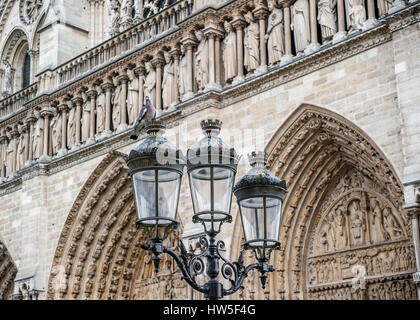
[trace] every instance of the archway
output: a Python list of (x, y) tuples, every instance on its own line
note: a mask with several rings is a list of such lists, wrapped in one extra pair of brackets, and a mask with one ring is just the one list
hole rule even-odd
[[(257, 298), (286, 299), (416, 299), (416, 292), (411, 276), (415, 269), (414, 252), (412, 246), (410, 223), (402, 207), (403, 197), (402, 186), (392, 166), (378, 147), (362, 130), (340, 115), (322, 108), (306, 104), (300, 106), (283, 124), (268, 144), (266, 150), (269, 154), (267, 167), (278, 176), (286, 180), (288, 188), (285, 200), (281, 225), (280, 238), (283, 248), (273, 256), (277, 271), (273, 275), (266, 291), (257, 290), (252, 294)], [(356, 287), (364, 281), (365, 286)], [(357, 272), (363, 274), (358, 279)], [(245, 292), (244, 297), (250, 296)]]
[(14, 282), (17, 272), (17, 268), (4, 243), (0, 238), (0, 300), (12, 299), (12, 297), (14, 286)]
[[(48, 299), (185, 299), (187, 295), (185, 281), (181, 281), (181, 273), (176, 270), (172, 260), (163, 258), (161, 262), (161, 271), (156, 275), (153, 270), (151, 256), (145, 251), (139, 248), (138, 244), (146, 239), (144, 232), (136, 230), (134, 224), (136, 216), (129, 171), (125, 163), (125, 155), (118, 152), (111, 152), (98, 166), (87, 181), (75, 201), (66, 221), (58, 243), (54, 258), (48, 285)], [(178, 231), (169, 234), (166, 245), (176, 249), (178, 242)]]
[(31, 63), (28, 51), (29, 48), (27, 34), (21, 29), (15, 28), (9, 35), (3, 49), (1, 57), (2, 81), (2, 90), (4, 97), (22, 89), (30, 83), (30, 65)]

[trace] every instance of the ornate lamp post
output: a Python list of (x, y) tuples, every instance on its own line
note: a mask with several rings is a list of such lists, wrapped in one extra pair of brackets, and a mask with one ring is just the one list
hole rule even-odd
[[(148, 235), (149, 243), (140, 244), (142, 248), (153, 252), (155, 272), (158, 272), (161, 254), (166, 253), (173, 257), (188, 284), (209, 299), (219, 299), (234, 293), (240, 288), (249, 271), (256, 269), (260, 272), (261, 285), (265, 287), (267, 273), (274, 271), (274, 267), (268, 264), (272, 250), (279, 248), (279, 230), (283, 199), (286, 188), (285, 182), (277, 178), (264, 167), (267, 153), (251, 153), (250, 162), (253, 167), (234, 187), (237, 164), (240, 159), (233, 148), (228, 148), (219, 137), (221, 122), (217, 120), (208, 120), (200, 122), (205, 136), (188, 151), (186, 162), (181, 152), (166, 140), (162, 135), (165, 127), (158, 121), (154, 121), (146, 127), (148, 136), (138, 147), (131, 151), (127, 161), (132, 177), (138, 217), (135, 227), (145, 229)], [(180, 240), (181, 251), (180, 255), (162, 245), (162, 241), (166, 238), (168, 231), (178, 227), (176, 217), (182, 174), (186, 163), (188, 172), (194, 211), (193, 222), (203, 224), (207, 237), (203, 237), (199, 240), (205, 248), (199, 255), (189, 254)], [(243, 249), (254, 251), (257, 262), (245, 267), (242, 251), (237, 262), (230, 262), (221, 255), (220, 250), (226, 246), (222, 240), (216, 241), (216, 236), (220, 232), (222, 224), (232, 222), (230, 213), (232, 193), (237, 196), (246, 242)], [(205, 272), (209, 279), (204, 285), (197, 284), (196, 278)], [(230, 282), (230, 288), (224, 288), (222, 283), (217, 280), (219, 273)]]

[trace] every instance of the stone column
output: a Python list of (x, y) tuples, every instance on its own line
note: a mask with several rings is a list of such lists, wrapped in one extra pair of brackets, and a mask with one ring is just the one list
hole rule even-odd
[(284, 21), (285, 41), (285, 54), (281, 59), (281, 64), (285, 64), (289, 62), (293, 59), (291, 43), (291, 30), (290, 23), (291, 25), (290, 7), (290, 3), (285, 3), (283, 8), (284, 16)]
[(155, 107), (158, 112), (163, 109), (162, 108), (162, 66), (164, 65), (165, 61), (163, 57), (159, 55), (159, 56), (156, 57), (151, 61), (153, 66), (155, 67), (156, 73), (156, 90)]
[(120, 81), (121, 85), (121, 108), (120, 119), (120, 123), (117, 129), (117, 133), (123, 131), (128, 127), (127, 122), (127, 85), (128, 77), (124, 72), (117, 77), (118, 81)]
[(338, 26), (338, 31), (333, 37), (333, 43), (336, 43), (346, 38), (347, 34), (347, 33), (345, 29), (345, 11), (344, 0), (337, 0), (337, 6)]
[[(415, 255), (416, 263), (416, 271), (413, 275), (413, 279), (415, 284), (417, 288), (417, 294), (420, 301), (420, 231), (419, 227), (420, 207), (420, 202), (417, 202), (417, 199), (416, 202), (407, 204), (402, 207), (406, 210), (408, 216), (411, 218), (413, 237)], [(420, 198), (420, 194), (416, 197)]]
[(216, 71), (216, 84), (221, 87), (222, 83), (221, 78), (221, 66), (222, 62), (221, 57), (221, 40), (223, 37), (223, 31), (221, 35), (216, 35), (215, 40), (215, 53), (216, 67), (215, 65)]
[(90, 100), (90, 113), (89, 134), (89, 138), (86, 144), (89, 144), (95, 141), (95, 134), (96, 124), (95, 126), (96, 102), (97, 92), (94, 88), (89, 90), (86, 93)]
[(0, 183), (1, 183), (5, 180), (6, 176), (5, 169), (5, 158), (6, 150), (5, 146), (7, 146), (7, 137), (3, 131), (0, 136)]
[(213, 24), (204, 29), (204, 34), (208, 40), (208, 51), (209, 49), (208, 55), (209, 77), (209, 81), (206, 86), (205, 90), (221, 90), (220, 81), (218, 84), (216, 81), (216, 61), (215, 42), (215, 38), (223, 36), (223, 32), (217, 28)]
[(178, 87), (179, 71), (180, 54), (180, 49), (176, 47), (170, 51), (171, 56), (173, 57), (174, 65), (174, 74), (176, 90), (175, 91), (175, 99), (174, 103), (177, 104), (179, 103), (179, 85)]
[(311, 42), (304, 52), (306, 54), (310, 54), (316, 51), (320, 48), (320, 44), (318, 42), (317, 18), (317, 15), (316, 0), (309, 0), (310, 6), (310, 24)]
[(364, 22), (363, 26), (363, 30), (366, 30), (375, 26), (379, 23), (378, 22), (375, 16), (375, 4), (374, 0), (367, 0), (368, 15), (368, 19)]
[(244, 57), (243, 38), (244, 36), (243, 31), (246, 24), (246, 23), (242, 15), (238, 15), (233, 18), (232, 22), (231, 22), (236, 31), (237, 47), (237, 56), (238, 54), (237, 61), (237, 65), (238, 75), (234, 78), (233, 83), (234, 84), (241, 82), (244, 80)]
[(43, 139), (43, 153), (39, 160), (40, 160), (40, 162), (48, 161), (50, 160), (49, 151), (49, 136), (50, 128), (49, 118), (54, 114), (53, 111), (49, 108), (41, 110), (41, 115), (44, 119), (44, 125), (43, 134), (44, 132)]
[(12, 173), (11, 176), (13, 176), (16, 174), (17, 164), (18, 159), (17, 158), (17, 150), (19, 133), (18, 128), (17, 126), (14, 126), (11, 132), (11, 137), (13, 145), (13, 162), (11, 172)]
[(36, 123), (37, 118), (32, 114), (30, 114), (25, 120), (26, 122), (29, 126), (29, 143), (27, 151), (27, 160), (25, 164), (25, 167), (30, 166), (34, 158), (33, 153), (33, 145), (34, 125), (35, 121)]
[(184, 100), (186, 100), (194, 96), (193, 87), (194, 87), (193, 82), (194, 84), (194, 73), (193, 66), (194, 62), (193, 57), (193, 50), (197, 43), (197, 42), (194, 37), (190, 35), (182, 40), (182, 44), (185, 46), (186, 50), (188, 65), (188, 78), (186, 92), (182, 98)]
[(269, 12), (269, 11), (265, 6), (261, 5), (260, 6), (256, 8), (253, 12), (256, 17), (257, 17), (259, 21), (260, 41), (260, 67), (255, 71), (258, 73), (263, 73), (267, 71), (267, 51), (265, 39), (266, 29), (266, 20), (265, 20)]
[(30, 63), (31, 75), (30, 73), (31, 84), (35, 82), (35, 77), (37, 70), (36, 71), (37, 62), (39, 51), (40, 50), (29, 50), (28, 53), (30, 56)]
[(71, 150), (73, 150), (78, 149), (81, 145), (81, 112), (83, 100), (79, 93), (79, 95), (73, 98), (72, 101), (75, 106), (76, 104), (75, 121), (75, 143), (72, 147)]
[(58, 106), (58, 110), (61, 112), (62, 124), (62, 130), (61, 149), (58, 151), (57, 156), (59, 157), (64, 156), (67, 152), (67, 115), (68, 107), (67, 103), (63, 103)]
[(105, 110), (105, 129), (102, 134), (103, 137), (108, 136), (112, 134), (111, 127), (111, 91), (113, 87), (113, 86), (112, 82), (108, 81), (102, 84), (102, 88), (105, 92), (106, 101)]

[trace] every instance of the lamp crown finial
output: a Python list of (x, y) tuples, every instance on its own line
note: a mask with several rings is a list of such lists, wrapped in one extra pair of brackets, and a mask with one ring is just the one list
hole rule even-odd
[(163, 134), (165, 132), (166, 128), (166, 127), (163, 122), (162, 122), (159, 120), (152, 120), (146, 125), (145, 129), (148, 136), (155, 136), (159, 134)]
[(252, 167), (265, 167), (266, 164), (268, 159), (268, 153), (263, 151), (254, 151), (249, 154), (248, 153), (248, 158), (249, 162)]
[(201, 127), (205, 135), (209, 135), (213, 134), (217, 135), (220, 133), (222, 124), (222, 121), (215, 119), (209, 119), (205, 120), (202, 120), (201, 123)]

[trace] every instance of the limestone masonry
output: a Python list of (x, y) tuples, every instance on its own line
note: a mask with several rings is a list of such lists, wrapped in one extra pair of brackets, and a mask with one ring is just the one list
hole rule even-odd
[[(267, 168), (288, 184), (279, 234), (282, 249), (272, 255), (271, 262), (277, 270), (269, 275), (267, 289), (261, 290), (257, 272), (250, 274), (235, 299), (420, 299), (420, 0), (209, 0), (0, 0), (0, 299), (203, 299), (189, 288), (172, 260), (164, 256), (159, 274), (154, 273), (150, 254), (136, 245), (146, 240), (146, 235), (135, 228), (136, 212), (129, 173), (124, 157), (146, 136), (143, 131), (137, 142), (130, 140), (134, 122), (147, 95), (158, 111), (158, 116), (167, 126), (166, 138), (185, 151), (201, 137), (200, 120), (219, 119), (223, 122), (222, 138), (243, 156), (238, 168), (237, 180), (249, 170), (245, 154), (255, 150), (265, 150), (269, 155)], [(177, 251), (180, 238), (191, 253), (200, 253), (202, 227), (192, 223), (192, 201), (185, 172), (182, 184), (178, 215), (181, 228), (170, 233), (166, 245)], [(225, 225), (221, 236), (226, 242), (225, 256), (234, 261), (239, 255), (243, 238), (238, 210), (234, 198), (231, 212), (234, 222)], [(253, 262), (252, 252), (245, 252), (246, 263)]]

